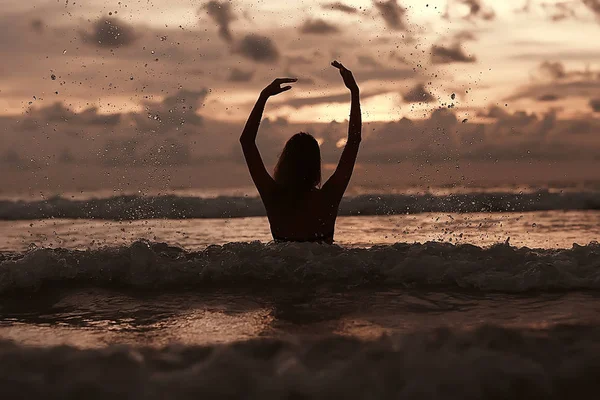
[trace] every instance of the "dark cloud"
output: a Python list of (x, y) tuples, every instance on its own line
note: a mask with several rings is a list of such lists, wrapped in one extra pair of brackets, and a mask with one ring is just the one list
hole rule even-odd
[(349, 6), (340, 2), (334, 2), (336, 3), (331, 3), (325, 4), (322, 6), (324, 9), (328, 9), (342, 12), (350, 14), (354, 14), (358, 12), (358, 11), (355, 7)]
[(98, 114), (98, 107), (93, 106), (84, 110), (77, 114), (77, 121), (89, 125), (105, 126), (106, 127), (111, 126), (115, 126), (119, 124), (121, 119), (121, 114), (117, 113), (111, 114)]
[(509, 115), (507, 111), (504, 109), (496, 105), (492, 105), (494, 106), (490, 106), (487, 110), (479, 111), (477, 115), (480, 117), (491, 118), (503, 118), (508, 115)]
[(14, 168), (19, 168), (24, 165), (24, 161), (18, 152), (14, 149), (10, 148), (3, 151), (0, 155), (0, 164), (4, 164), (4, 166), (11, 166)]
[(136, 126), (139, 131), (165, 134), (174, 131), (180, 131), (186, 126), (197, 127), (203, 125), (203, 117), (197, 114), (196, 111), (202, 108), (205, 100), (209, 93), (208, 89), (205, 88), (197, 91), (182, 89), (171, 95), (167, 96), (160, 102), (145, 102), (145, 114), (139, 113), (131, 115), (135, 122)]
[(375, 7), (379, 12), (385, 23), (388, 28), (395, 30), (406, 30), (406, 24), (405, 19), (406, 9), (398, 4), (396, 0), (388, 0), (383, 2), (375, 1), (373, 3)]
[[(420, 120), (401, 119), (400, 121), (373, 125), (363, 143), (361, 150), (361, 162), (391, 163), (409, 159), (413, 160), (424, 159), (434, 162), (442, 161), (450, 156), (455, 160), (512, 161), (519, 159), (562, 160), (580, 158), (593, 159), (600, 148), (600, 141), (594, 138), (594, 134), (600, 127), (600, 119), (580, 119), (558, 120), (554, 111), (539, 115), (520, 111), (511, 114), (495, 106), (488, 113), (494, 116), (494, 121), (485, 123), (471, 122), (467, 124), (460, 123), (464, 118), (463, 113), (445, 108), (435, 109), (428, 118)], [(571, 135), (579, 135), (580, 140), (574, 141)]]
[(238, 42), (236, 51), (242, 56), (254, 61), (263, 63), (276, 62), (279, 58), (279, 53), (274, 43), (267, 37), (256, 34), (247, 34), (242, 40)]
[(512, 101), (526, 98), (535, 99), (548, 94), (555, 94), (561, 98), (572, 97), (587, 97), (595, 95), (600, 92), (600, 80), (565, 80), (563, 81), (553, 81), (544, 83), (525, 86), (517, 89), (515, 93), (504, 100), (508, 101)]
[(560, 97), (554, 94), (543, 94), (537, 98), (538, 101), (545, 102), (551, 102), (556, 101), (560, 99)]
[(582, 0), (584, 5), (590, 9), (596, 16), (600, 18), (600, 0)]
[(543, 96), (553, 95), (560, 98), (575, 97), (595, 97), (600, 90), (600, 73), (589, 69), (583, 70), (567, 70), (561, 62), (556, 62), (544, 61), (537, 68), (534, 75), (534, 83), (518, 88), (514, 94), (504, 100), (516, 100), (525, 98), (536, 99), (540, 100)]
[(91, 33), (82, 32), (83, 39), (88, 42), (100, 47), (113, 48), (118, 47), (122, 47), (130, 45), (137, 39), (137, 37), (132, 26), (116, 18), (110, 17), (112, 18), (103, 18), (94, 23)]
[(47, 106), (32, 110), (29, 114), (24, 127), (31, 127), (34, 120), (37, 124), (49, 123), (58, 123), (79, 124), (89, 126), (104, 126), (108, 127), (118, 125), (121, 120), (121, 114), (98, 114), (98, 107), (92, 106), (78, 113), (73, 111), (68, 108), (61, 102), (56, 102)]
[(73, 164), (77, 161), (75, 157), (71, 151), (67, 147), (60, 152), (60, 153), (57, 160), (60, 164)]
[(545, 78), (556, 79), (560, 79), (566, 77), (565, 66), (560, 62), (556, 62), (544, 61), (539, 65), (538, 70), (541, 77)]
[(434, 64), (439, 64), (456, 63), (460, 62), (465, 63), (472, 63), (476, 61), (476, 57), (467, 55), (460, 44), (458, 43), (451, 46), (433, 45), (431, 49), (431, 62)]
[(454, 39), (458, 42), (469, 41), (473, 41), (477, 40), (477, 36), (474, 32), (465, 30), (459, 32), (454, 35)]
[(238, 68), (233, 68), (230, 73), (228, 80), (232, 82), (248, 82), (252, 80), (254, 73), (254, 71), (245, 71)]
[(546, 12), (550, 14), (550, 19), (555, 22), (562, 21), (568, 19), (576, 18), (576, 13), (575, 8), (578, 4), (562, 1), (564, 2), (550, 3), (542, 3), (541, 6)]
[(468, 19), (472, 19), (479, 18), (485, 20), (491, 20), (495, 19), (495, 12), (491, 9), (485, 6), (481, 0), (460, 0), (461, 2), (469, 7), (469, 14), (465, 17)]
[(595, 113), (600, 113), (600, 98), (594, 98), (596, 99), (592, 99), (589, 101), (589, 105)]
[(201, 108), (203, 102), (208, 94), (208, 89), (205, 88), (199, 91), (192, 91), (183, 89), (178, 91), (175, 95), (167, 96), (163, 99), (162, 104), (164, 106), (169, 110), (173, 110), (179, 108), (189, 108), (190, 107), (194, 110)]
[(232, 42), (232, 36), (229, 25), (236, 19), (236, 17), (230, 3), (226, 1), (211, 0), (201, 8), (207, 12), (207, 13), (217, 24), (219, 28), (219, 36), (228, 42)]
[(42, 20), (38, 18), (31, 20), (31, 28), (34, 32), (39, 33), (43, 33), (45, 26)]
[(318, 35), (326, 34), (339, 33), (339, 28), (333, 24), (329, 23), (322, 19), (315, 19), (313, 20), (307, 20), (300, 28), (300, 32), (306, 34), (320, 34)]
[(363, 66), (370, 67), (378, 67), (381, 65), (380, 64), (376, 59), (369, 55), (361, 55), (357, 57), (358, 63)]
[(433, 102), (437, 99), (428, 91), (423, 83), (417, 83), (414, 87), (404, 94), (403, 93), (403, 98), (406, 102), (411, 103), (428, 103)]

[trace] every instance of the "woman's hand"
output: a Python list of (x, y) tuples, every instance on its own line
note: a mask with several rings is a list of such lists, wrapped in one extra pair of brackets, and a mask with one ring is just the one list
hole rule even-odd
[(346, 68), (340, 63), (337, 61), (332, 61), (331, 65), (339, 69), (341, 75), (343, 79), (345, 86), (352, 92), (358, 92), (359, 90), (358, 86), (355, 80), (351, 71)]
[(281, 87), (282, 84), (287, 83), (292, 83), (298, 80), (295, 78), (278, 78), (262, 90), (261, 95), (268, 97), (276, 95), (291, 89), (292, 87), (288, 85), (288, 86)]

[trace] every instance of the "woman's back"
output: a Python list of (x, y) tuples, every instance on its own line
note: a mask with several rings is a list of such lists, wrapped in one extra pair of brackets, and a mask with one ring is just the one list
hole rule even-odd
[(359, 90), (350, 71), (339, 63), (333, 61), (332, 66), (338, 68), (346, 86), (351, 91), (351, 109), (347, 141), (336, 169), (327, 182), (320, 189), (321, 175), (321, 165), (319, 144), (311, 135), (301, 132), (291, 137), (286, 144), (276, 167), (274, 178), (267, 172), (255, 142), (263, 112), (269, 97), (291, 89), (290, 85), (281, 88), (281, 84), (295, 82), (297, 79), (287, 78), (277, 79), (263, 90), (250, 115), (240, 139), (245, 158), (251, 175), (266, 208), (273, 238), (280, 241), (313, 241), (333, 243), (335, 222), (339, 204), (351, 178), (361, 139), (361, 117), (359, 99)]
[(302, 193), (291, 192), (281, 187), (275, 187), (272, 193), (262, 196), (269, 221), (273, 238), (278, 241), (293, 241), (333, 243), (334, 231), (339, 202), (322, 189), (315, 189)]

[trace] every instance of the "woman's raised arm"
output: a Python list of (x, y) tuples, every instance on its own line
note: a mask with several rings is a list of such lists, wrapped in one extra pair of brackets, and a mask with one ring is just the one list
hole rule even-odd
[(362, 121), (360, 106), (360, 92), (351, 71), (344, 67), (341, 63), (335, 61), (331, 64), (339, 70), (341, 75), (346, 86), (350, 91), (351, 95), (351, 107), (347, 141), (335, 172), (325, 184), (322, 189), (334, 195), (337, 201), (341, 200), (351, 178), (358, 152), (361, 139)]
[(291, 89), (291, 86), (280, 87), (284, 83), (289, 83), (296, 82), (298, 79), (290, 78), (277, 78), (262, 91), (247, 121), (244, 129), (241, 135), (240, 140), (246, 162), (252, 178), (261, 196), (274, 183), (273, 179), (266, 169), (256, 144), (256, 138), (266, 103), (269, 97)]

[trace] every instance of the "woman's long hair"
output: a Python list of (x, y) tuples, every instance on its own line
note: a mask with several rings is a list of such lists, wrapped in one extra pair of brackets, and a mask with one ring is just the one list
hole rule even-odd
[(276, 182), (288, 190), (296, 192), (302, 192), (309, 191), (320, 185), (321, 181), (321, 160), (319, 144), (313, 136), (307, 133), (301, 132), (292, 136), (285, 145), (275, 168), (274, 174), (274, 178)]

